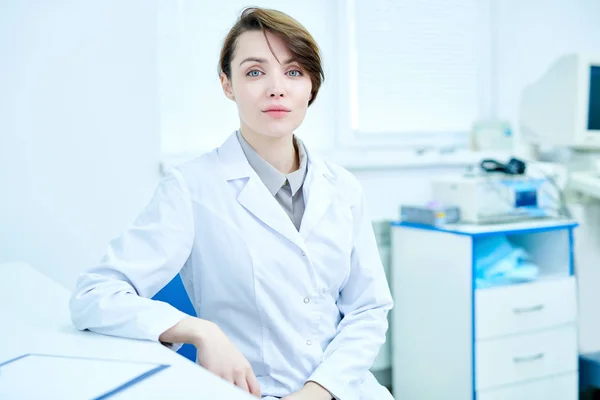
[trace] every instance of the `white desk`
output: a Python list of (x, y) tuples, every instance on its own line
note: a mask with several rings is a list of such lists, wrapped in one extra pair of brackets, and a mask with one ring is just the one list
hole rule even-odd
[[(157, 343), (104, 336), (90, 332), (81, 332), (75, 329), (71, 323), (68, 309), (69, 291), (34, 269), (24, 264), (0, 264), (0, 364), (21, 355), (34, 353), (146, 362), (157, 364), (168, 364), (169, 367), (109, 397), (113, 399), (166, 398), (189, 399), (214, 399), (249, 400), (255, 398), (222, 380), (185, 358)], [(84, 385), (91, 380), (100, 380), (102, 376), (73, 376), (72, 385)], [(10, 393), (9, 398), (21, 398), (18, 393)], [(48, 393), (48, 399), (58, 394)], [(33, 385), (44, 382), (29, 382)]]

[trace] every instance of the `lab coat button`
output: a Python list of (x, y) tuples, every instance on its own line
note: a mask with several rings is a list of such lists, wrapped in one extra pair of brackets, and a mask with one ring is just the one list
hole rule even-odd
[(307, 304), (310, 302), (310, 299), (307, 297), (304, 298), (304, 303)]
[(304, 257), (306, 257), (306, 253), (303, 251), (302, 250), (301, 255)]
[(309, 347), (310, 346), (312, 345), (312, 341), (311, 340), (307, 340), (306, 343)]

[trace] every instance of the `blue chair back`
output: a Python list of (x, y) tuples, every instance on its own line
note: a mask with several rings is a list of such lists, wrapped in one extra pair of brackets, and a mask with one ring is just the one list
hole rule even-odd
[[(192, 316), (197, 316), (183, 285), (180, 275), (179, 274), (153, 297), (153, 299), (165, 302), (171, 304), (172, 306), (185, 313)], [(193, 345), (185, 344), (177, 352), (195, 363), (196, 359), (196, 349)]]

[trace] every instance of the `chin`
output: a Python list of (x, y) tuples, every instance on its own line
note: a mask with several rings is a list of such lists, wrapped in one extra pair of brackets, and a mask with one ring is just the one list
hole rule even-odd
[(264, 125), (255, 131), (267, 136), (274, 138), (280, 138), (285, 137), (291, 135), (295, 131), (298, 126), (296, 124), (282, 123), (269, 123)]
[(293, 133), (293, 130), (288, 130), (268, 129), (268, 128), (260, 132), (267, 136), (274, 138), (280, 138), (288, 136)]

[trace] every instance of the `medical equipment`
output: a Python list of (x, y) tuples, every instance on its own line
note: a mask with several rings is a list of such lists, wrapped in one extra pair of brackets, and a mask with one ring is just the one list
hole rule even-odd
[(551, 156), (540, 157), (541, 147), (568, 148), (570, 152), (568, 158), (561, 160), (566, 166), (569, 174), (569, 189), (600, 199), (600, 174), (597, 168), (600, 158), (600, 55), (595, 56), (576, 54), (571, 54), (561, 58), (551, 65), (542, 77), (523, 90), (520, 105), (519, 125), (522, 136), (526, 142), (532, 145), (536, 158), (554, 161)]
[(540, 79), (523, 90), (520, 105), (520, 127), (523, 138), (529, 143), (585, 149), (593, 149), (600, 150), (600, 56), (573, 55), (565, 56), (556, 61)]
[(442, 203), (456, 205), (460, 210), (461, 222), (476, 223), (498, 223), (531, 218), (555, 216), (557, 197), (556, 191), (547, 178), (534, 178), (521, 175), (495, 174), (483, 174), (481, 175), (432, 178), (432, 191), (433, 199)]
[(577, 169), (570, 174), (570, 180), (569, 185), (570, 189), (584, 194), (592, 198), (600, 199), (600, 156), (599, 154), (598, 159), (592, 160), (592, 168), (578, 171)]
[(456, 206), (447, 206), (437, 202), (432, 202), (422, 206), (402, 205), (400, 209), (400, 220), (403, 222), (437, 226), (441, 226), (445, 224), (458, 222), (460, 219), (460, 209)]
[(597, 171), (591, 170), (593, 171), (580, 171), (571, 173), (569, 187), (573, 190), (584, 194), (593, 198), (600, 199), (600, 175)]
[(521, 160), (515, 158), (511, 158), (507, 163), (503, 163), (494, 159), (485, 159), (481, 161), (480, 165), (483, 170), (487, 172), (500, 172), (511, 175), (521, 175), (525, 174), (526, 168), (526, 164)]

